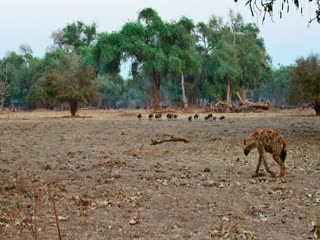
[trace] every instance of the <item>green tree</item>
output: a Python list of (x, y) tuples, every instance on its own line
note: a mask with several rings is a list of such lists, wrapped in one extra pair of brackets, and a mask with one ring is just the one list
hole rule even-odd
[(302, 57), (296, 60), (296, 64), (290, 74), (289, 81), (289, 102), (295, 104), (308, 104), (316, 111), (316, 115), (320, 115), (320, 56), (317, 54), (313, 54), (305, 58)]
[[(71, 116), (75, 116), (80, 104), (83, 103), (87, 103), (91, 100), (96, 96), (97, 90), (95, 80), (96, 76), (94, 68), (87, 64), (83, 62), (79, 55), (75, 54), (69, 55), (64, 55), (58, 65), (45, 74), (42, 83), (42, 87), (46, 94), (48, 101), (55, 103), (67, 103), (70, 107)], [(55, 57), (60, 56), (61, 53), (57, 52), (59, 53), (51, 54)], [(55, 64), (56, 59), (49, 61)]]
[(258, 36), (259, 32), (258, 27), (254, 24), (244, 24), (241, 28), (241, 34), (238, 41), (238, 56), (240, 60), (240, 64), (242, 71), (242, 75), (239, 82), (239, 87), (242, 94), (242, 98), (246, 100), (246, 95), (247, 91), (257, 89), (268, 82), (273, 80), (272, 70), (271, 65), (271, 59), (267, 53), (264, 44), (263, 39)]
[(265, 97), (267, 99), (271, 102), (273, 106), (278, 107), (282, 107), (288, 103), (288, 86), (289, 74), (292, 70), (293, 66), (280, 66), (280, 67), (272, 72), (274, 76), (270, 82), (263, 86), (260, 90)]
[(196, 53), (195, 48), (196, 37), (193, 33), (195, 26), (191, 20), (183, 16), (177, 23), (173, 22), (166, 24), (167, 32), (167, 36), (164, 36), (165, 49), (165, 53), (168, 59), (168, 73), (172, 74), (176, 76), (180, 76), (181, 80), (181, 85), (182, 99), (185, 109), (188, 105), (186, 94), (185, 83), (185, 75), (198, 75), (201, 70), (201, 60), (200, 55)]
[(129, 22), (124, 25), (120, 32), (100, 35), (99, 37), (95, 54), (99, 69), (106, 69), (106, 71), (119, 71), (119, 66), (122, 61), (129, 60), (132, 64), (133, 74), (139, 70), (146, 76), (148, 75), (152, 79), (154, 95), (153, 100), (153, 105), (154, 109), (159, 109), (161, 100), (160, 88), (161, 84), (161, 79), (170, 72), (182, 74), (187, 68), (187, 59), (192, 60), (191, 55), (183, 50), (190, 49), (190, 45), (187, 38), (189, 38), (191, 29), (190, 26), (191, 21), (185, 18), (181, 19), (180, 23), (164, 23), (156, 11), (150, 8), (146, 8), (139, 12), (137, 21), (133, 22)]
[(60, 49), (61, 49), (68, 53), (75, 52), (79, 53), (79, 52), (81, 48), (90, 46), (96, 38), (97, 33), (96, 30), (96, 24), (94, 23), (90, 25), (87, 25), (81, 21), (80, 21), (75, 22), (70, 24), (67, 24), (62, 30), (58, 30), (55, 32), (53, 32), (51, 36), (54, 42), (54, 47)]
[[(259, 38), (259, 30), (255, 24), (245, 24), (241, 15), (230, 11), (228, 23), (223, 23), (222, 19), (213, 17), (205, 27), (202, 23), (202, 29), (206, 36), (206, 45), (201, 42), (201, 46), (208, 46), (206, 51), (202, 51), (209, 53), (204, 62), (203, 69), (206, 73), (206, 88), (207, 96), (216, 96), (220, 99), (225, 96), (227, 102), (231, 103), (234, 91), (241, 91), (244, 98), (248, 90), (252, 91), (258, 88), (266, 82), (271, 81), (271, 62), (264, 46), (263, 39)], [(221, 85), (225, 85), (225, 92), (216, 92), (222, 90)], [(214, 90), (214, 93), (208, 95), (208, 89)], [(207, 85), (211, 83), (215, 86), (210, 87)]]
[(2, 60), (0, 60), (0, 110), (3, 110), (4, 106), (4, 103), (6, 99), (9, 95), (9, 89), (10, 85), (8, 81), (8, 74), (7, 63)]
[(104, 75), (99, 75), (97, 79), (98, 93), (99, 107), (103, 106), (109, 108), (116, 106), (116, 101), (120, 99), (121, 99), (122, 95), (124, 91), (124, 81), (122, 77), (118, 74), (102, 74)]
[(5, 78), (6, 92), (7, 97), (10, 96), (10, 103), (7, 103), (12, 106), (28, 108), (28, 104), (27, 99), (33, 84), (37, 82), (41, 74), (41, 70), (40, 68), (41, 64), (41, 60), (39, 58), (33, 57), (31, 48), (27, 45), (21, 45), (20, 50), (22, 54), (18, 54), (15, 52), (10, 52), (3, 58), (2, 63), (2, 78)]

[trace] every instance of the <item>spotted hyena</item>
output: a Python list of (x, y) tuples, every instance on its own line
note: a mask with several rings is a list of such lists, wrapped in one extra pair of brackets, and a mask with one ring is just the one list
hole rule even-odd
[(284, 164), (287, 152), (286, 143), (284, 139), (278, 132), (271, 130), (257, 129), (247, 137), (244, 141), (244, 152), (246, 157), (252, 149), (257, 148), (259, 155), (259, 159), (255, 174), (254, 176), (258, 176), (260, 167), (262, 159), (266, 170), (274, 177), (276, 174), (272, 171), (269, 168), (266, 157), (266, 152), (271, 153), (274, 159), (280, 166), (280, 176), (284, 176), (286, 168)]

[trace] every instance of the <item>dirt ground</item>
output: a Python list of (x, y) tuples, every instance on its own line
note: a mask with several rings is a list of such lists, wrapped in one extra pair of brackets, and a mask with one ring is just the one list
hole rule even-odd
[[(0, 113), (0, 239), (59, 239), (59, 229), (62, 239), (314, 239), (312, 222), (320, 223), (320, 118), (307, 111), (278, 111), (257, 113), (225, 114), (224, 120), (204, 121), (205, 113), (200, 113), (200, 119), (189, 122), (186, 118), (192, 114), (178, 113), (178, 120), (148, 120), (149, 111), (80, 111), (81, 118), (64, 117), (70, 113), (42, 111), (23, 113)], [(257, 128), (277, 129), (286, 139), (288, 144), (287, 172), (284, 178), (272, 178), (261, 165), (261, 176), (253, 177), (259, 154), (254, 150), (246, 157), (243, 153), (243, 138)], [(151, 146), (151, 140), (166, 140), (170, 135), (190, 142), (167, 142)], [(268, 161), (271, 169), (279, 173), (280, 168), (269, 154)], [(141, 120), (136, 119), (139, 112), (143, 115)], [(212, 114), (218, 118), (223, 114)]]

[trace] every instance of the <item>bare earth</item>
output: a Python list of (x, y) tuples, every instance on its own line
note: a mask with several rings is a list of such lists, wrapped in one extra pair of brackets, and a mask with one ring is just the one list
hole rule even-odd
[[(257, 113), (225, 114), (226, 119), (214, 121), (204, 121), (205, 113), (200, 113), (200, 119), (188, 122), (187, 118), (190, 114), (179, 113), (178, 120), (147, 120), (148, 111), (140, 111), (143, 115), (142, 121), (137, 119), (138, 111), (80, 111), (81, 118), (67, 118), (68, 112), (57, 112), (41, 111), (26, 113), (0, 113), (0, 239), (59, 239), (57, 221), (63, 239), (313, 239), (312, 222), (320, 222), (320, 118), (307, 111), (281, 111)], [(277, 129), (286, 139), (288, 144), (287, 172), (284, 178), (272, 178), (261, 165), (261, 177), (253, 177), (259, 154), (254, 150), (246, 158), (242, 150), (243, 138), (257, 128)], [(151, 146), (151, 139), (158, 140), (168, 139), (168, 135), (184, 139), (190, 142), (167, 142)], [(271, 169), (279, 173), (280, 168), (269, 154), (268, 161)], [(218, 117), (222, 114), (212, 114)]]

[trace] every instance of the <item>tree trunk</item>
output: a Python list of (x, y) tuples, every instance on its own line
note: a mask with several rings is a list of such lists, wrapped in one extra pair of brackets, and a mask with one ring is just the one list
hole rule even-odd
[(3, 96), (1, 96), (0, 102), (1, 100), (0, 106), (0, 110), (3, 110), (4, 108), (5, 97)]
[(153, 79), (154, 93), (153, 106), (154, 110), (159, 110), (160, 108), (160, 77), (158, 73), (154, 70), (153, 71)]
[(188, 106), (188, 104), (185, 92), (184, 78), (184, 74), (182, 72), (181, 77), (181, 82), (182, 96), (182, 100), (184, 104), (184, 108), (187, 108)]
[(76, 112), (78, 111), (78, 102), (76, 101), (71, 102), (69, 103), (71, 115), (72, 117), (76, 116)]
[(248, 98), (246, 97), (247, 93), (247, 88), (246, 90), (245, 86), (242, 86), (242, 99), (246, 100), (244, 99)]
[(320, 116), (320, 100), (316, 100), (314, 106), (314, 110), (316, 111), (316, 115), (319, 116)]
[(227, 101), (230, 105), (232, 102), (232, 81), (230, 77), (228, 77), (227, 92)]

